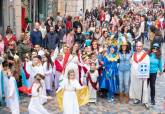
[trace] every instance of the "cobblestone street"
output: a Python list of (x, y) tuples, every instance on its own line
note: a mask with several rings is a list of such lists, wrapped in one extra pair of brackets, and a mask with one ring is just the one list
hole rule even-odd
[[(106, 99), (99, 98), (97, 104), (92, 104), (84, 106), (80, 108), (81, 114), (165, 114), (165, 109), (163, 109), (163, 102), (165, 102), (164, 98), (165, 94), (165, 76), (159, 76), (157, 77), (156, 90), (156, 105), (152, 107), (151, 108), (150, 110), (146, 110), (143, 105), (138, 104), (140, 105), (134, 105), (130, 102), (129, 104), (120, 104), (117, 99), (116, 104), (108, 103)], [(58, 109), (56, 100), (51, 100), (53, 101), (49, 101), (45, 106), (51, 114), (61, 114)], [(27, 109), (30, 99), (30, 97), (25, 97), (21, 98), (21, 114), (28, 114), (28, 109)], [(3, 109), (1, 106), (0, 110), (0, 114), (10, 114), (7, 109), (3, 107)], [(165, 59), (165, 53), (164, 48), (165, 50), (165, 44), (163, 47), (162, 53), (163, 51), (163, 56)], [(147, 42), (145, 46), (146, 47), (148, 47), (149, 46)]]

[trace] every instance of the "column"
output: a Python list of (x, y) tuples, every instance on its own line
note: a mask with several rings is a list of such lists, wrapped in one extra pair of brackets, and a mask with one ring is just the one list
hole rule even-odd
[(18, 41), (20, 39), (20, 35), (22, 31), (21, 28), (21, 0), (14, 0), (14, 6), (15, 12), (14, 10), (15, 16), (15, 29), (16, 27), (15, 31), (16, 29), (16, 36)]

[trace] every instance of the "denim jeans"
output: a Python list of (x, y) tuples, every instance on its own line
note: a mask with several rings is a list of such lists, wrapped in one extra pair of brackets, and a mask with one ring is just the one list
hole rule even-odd
[(130, 78), (130, 70), (126, 71), (120, 71), (119, 69), (119, 89), (120, 93), (125, 92), (123, 93), (128, 94), (129, 92)]

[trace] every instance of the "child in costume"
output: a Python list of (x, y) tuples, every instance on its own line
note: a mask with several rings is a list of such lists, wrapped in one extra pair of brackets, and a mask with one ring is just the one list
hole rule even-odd
[(106, 45), (105, 44), (102, 48), (102, 45), (99, 49), (99, 53), (98, 58), (101, 64), (102, 64), (99, 69), (99, 82), (100, 96), (104, 98), (106, 97), (107, 90), (106, 85), (106, 73), (105, 75), (106, 71), (104, 63), (104, 60), (105, 56), (104, 56), (107, 51), (108, 46)]
[(73, 69), (72, 69), (68, 71), (68, 78), (63, 80), (60, 84), (60, 86), (58, 90), (57, 89), (57, 93), (62, 89), (64, 89), (63, 98), (62, 104), (63, 110), (63, 114), (80, 114), (79, 106), (78, 101), (78, 96), (76, 95), (76, 91), (81, 89), (84, 87), (79, 84), (78, 80), (76, 80), (75, 75), (75, 73)]
[(85, 47), (91, 46), (91, 41), (92, 43), (91, 36), (90, 32), (86, 32), (85, 35), (86, 38), (85, 43)]
[[(39, 73), (39, 74), (43, 74), (41, 75), (43, 76), (41, 81), (43, 89), (43, 91), (42, 91), (44, 96), (46, 96), (46, 89), (45, 85), (44, 78), (45, 75), (43, 66), (41, 60), (42, 60), (41, 56), (34, 56), (33, 59), (33, 63), (31, 69), (30, 77), (30, 81), (31, 87), (34, 81), (34, 76)], [(42, 98), (40, 99), (42, 104), (46, 103), (47, 100)]]
[(28, 107), (29, 114), (50, 114), (43, 106), (40, 99), (42, 98), (47, 100), (48, 99), (52, 99), (51, 97), (45, 96), (44, 97), (43, 92), (42, 80), (41, 76), (42, 78), (41, 74), (36, 74), (34, 78), (34, 82), (32, 86), (32, 95), (30, 103)]
[(119, 84), (118, 69), (117, 65), (118, 63), (119, 57), (117, 53), (117, 47), (113, 45), (111, 45), (110, 48), (109, 53), (105, 54), (104, 61), (103, 59), (104, 63), (104, 69), (103, 74), (106, 78), (106, 87), (108, 91), (108, 102), (113, 102), (114, 100), (114, 94), (117, 93), (118, 93), (119, 89)]
[(44, 72), (42, 64), (40, 58), (41, 60), (41, 56), (33, 56), (32, 59), (32, 65), (30, 67), (30, 71), (29, 69), (30, 75), (29, 81), (30, 87), (31, 87), (33, 83), (34, 79), (34, 76), (38, 73), (42, 74), (43, 76), (44, 74)]
[(43, 65), (44, 73), (45, 73), (45, 77), (44, 82), (45, 80), (46, 91), (48, 95), (51, 95), (52, 91), (52, 87), (53, 83), (52, 85), (53, 80), (52, 82), (53, 78), (53, 66), (50, 55), (47, 53), (46, 53), (43, 58), (43, 63), (44, 61)]
[(97, 101), (97, 96), (98, 82), (98, 75), (99, 77), (98, 71), (96, 67), (96, 63), (92, 62), (90, 66), (90, 71), (87, 72), (87, 83), (89, 90), (90, 98), (89, 102), (93, 102), (96, 103)]
[(9, 101), (9, 107), (12, 114), (20, 114), (19, 103), (19, 94), (16, 80), (15, 79), (12, 74), (10, 69), (9, 68), (5, 71), (4, 71), (8, 78), (8, 91), (6, 99)]
[(79, 71), (80, 74), (78, 74), (82, 77), (80, 77), (81, 79), (81, 83), (79, 84), (83, 85), (87, 85), (86, 78), (86, 74), (90, 69), (90, 59), (88, 55), (83, 55), (82, 58), (83, 63), (79, 65), (79, 69), (80, 73)]
[[(30, 73), (30, 71), (32, 64), (32, 60), (31, 62), (30, 55), (27, 53), (26, 53), (24, 58), (24, 62), (23, 69), (25, 73), (26, 77), (26, 78), (28, 81), (29, 84)], [(31, 86), (29, 85), (28, 85), (29, 87)]]
[(55, 78), (55, 89), (57, 90), (59, 86), (60, 81), (63, 79), (62, 73), (63, 71), (63, 57), (62, 53), (58, 53), (58, 55), (54, 62)]
[(9, 80), (7, 76), (7, 73), (6, 72), (8, 68), (8, 64), (7, 61), (4, 61), (1, 67), (1, 72), (0, 76), (1, 80), (0, 78), (1, 83), (0, 81), (0, 88), (1, 86), (0, 90), (1, 89), (0, 93), (1, 91), (0, 95), (1, 105), (3, 105), (7, 107), (9, 107), (9, 99), (6, 99), (6, 97), (7, 97), (9, 92), (8, 89)]
[(99, 69), (100, 63), (99, 64), (99, 59), (97, 57), (96, 53), (92, 53), (91, 56), (91, 62), (97, 63), (96, 64), (96, 69)]

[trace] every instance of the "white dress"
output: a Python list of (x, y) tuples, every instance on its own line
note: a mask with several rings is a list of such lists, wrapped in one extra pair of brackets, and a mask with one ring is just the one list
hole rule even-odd
[[(36, 74), (41, 74), (45, 76), (44, 69), (42, 65), (38, 65), (40, 66), (35, 66), (33, 67), (32, 65), (31, 70), (30, 77), (30, 81), (29, 81), (31, 85), (29, 86), (31, 87), (34, 81), (34, 78)], [(43, 91), (43, 96), (46, 96), (46, 89), (44, 80), (41, 80), (42, 85), (43, 89), (43, 90), (42, 93)], [(47, 101), (48, 100), (42, 98), (40, 99), (42, 104), (46, 103)]]
[(29, 82), (31, 87), (32, 85), (34, 80), (34, 76), (37, 74), (41, 74), (44, 75), (44, 70), (42, 65), (38, 66), (32, 66), (32, 63), (29, 70), (30, 74)]
[(75, 79), (76, 80), (72, 80), (68, 81), (66, 78), (65, 81), (64, 79), (62, 83), (61, 81), (60, 88), (58, 89), (64, 88), (63, 103), (63, 114), (80, 114), (79, 108), (78, 101), (76, 93), (76, 89), (80, 89), (83, 87), (81, 86), (80, 86), (79, 82)]
[[(9, 92), (9, 88), (8, 83), (9, 85), (9, 80), (5, 74), (4, 75), (4, 86), (5, 90), (4, 93), (5, 97), (7, 97)], [(9, 101), (10, 100), (6, 99), (5, 98), (6, 106), (9, 107)]]
[(9, 101), (9, 107), (11, 111), (12, 114), (20, 114), (19, 103), (19, 96), (17, 92), (18, 92), (17, 89), (18, 89), (16, 85), (16, 81), (14, 77), (10, 77), (9, 79), (8, 92), (9, 90), (8, 96), (12, 97), (8, 99)]
[(31, 70), (32, 61), (28, 61), (27, 63), (26, 61), (26, 70), (29, 75)]
[(32, 86), (34, 79), (35, 75), (39, 73), (40, 74), (44, 75), (44, 70), (42, 65), (38, 66), (33, 66), (31, 65), (29, 72), (30, 72), (30, 76), (29, 80), (30, 88)]
[(39, 89), (39, 93), (37, 90), (39, 86), (39, 84), (35, 84), (37, 83), (33, 84), (32, 91), (32, 95), (30, 103), (28, 108), (29, 114), (50, 114), (43, 106), (40, 101), (41, 96), (42, 97), (46, 99), (46, 96), (43, 96), (42, 93), (43, 89), (41, 88)]
[(78, 63), (79, 63), (78, 56), (77, 55), (73, 56), (74, 55), (70, 54), (68, 61), (66, 65), (65, 70), (64, 78), (67, 78), (68, 75), (68, 71), (72, 69), (74, 70), (75, 74), (77, 80), (79, 80), (79, 76)]
[[(136, 99), (141, 100), (141, 96), (142, 98), (142, 102), (144, 103), (148, 103), (148, 92), (147, 81), (147, 77), (146, 79), (142, 79), (138, 78), (138, 67), (141, 63), (145, 63), (149, 65), (148, 66), (150, 65), (150, 60), (148, 54), (141, 62), (137, 63), (134, 61), (133, 56), (132, 59), (131, 74), (131, 78), (130, 89), (129, 94), (131, 99)], [(139, 60), (143, 54), (145, 52), (143, 51), (137, 54), (137, 60)], [(143, 98), (142, 95), (142, 83), (144, 80), (143, 93)], [(148, 75), (149, 77), (149, 72)]]
[(48, 70), (47, 65), (47, 64), (46, 61), (43, 65), (44, 73), (45, 73), (45, 77), (44, 81), (45, 81), (46, 90), (52, 90), (52, 81), (53, 73), (53, 69), (51, 65), (50, 65)]
[[(92, 86), (89, 80), (88, 84), (90, 96), (90, 101), (88, 102), (97, 102), (97, 90), (94, 88)], [(94, 73), (90, 73), (91, 78), (94, 83), (97, 82), (97, 79), (99, 75), (98, 73), (98, 69), (97, 71), (96, 69)]]

